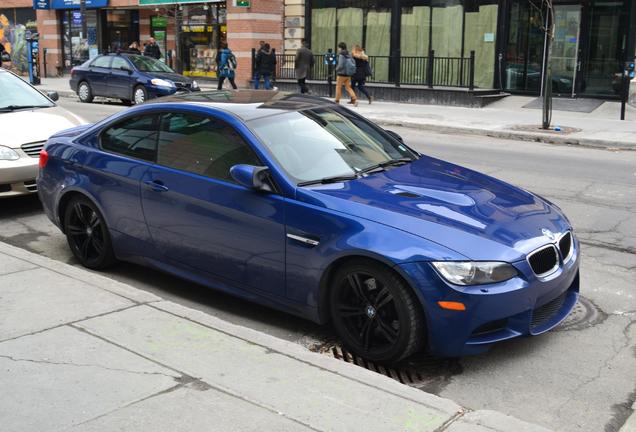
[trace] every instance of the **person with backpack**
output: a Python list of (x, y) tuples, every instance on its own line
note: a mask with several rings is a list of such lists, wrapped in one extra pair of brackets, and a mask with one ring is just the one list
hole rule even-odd
[(356, 67), (356, 71), (352, 77), (352, 87), (355, 92), (356, 89), (367, 97), (369, 104), (372, 104), (372, 98), (369, 94), (365, 86), (366, 77), (372, 75), (368, 57), (364, 51), (365, 50), (356, 44), (352, 50), (351, 54), (355, 61)]
[(270, 78), (274, 75), (276, 63), (277, 63), (275, 55), (268, 43), (265, 43), (261, 49), (258, 52), (255, 59), (255, 67), (256, 71), (255, 73), (254, 88), (259, 90), (259, 85), (260, 77), (263, 76), (264, 88), (269, 91), (272, 88)]
[(351, 99), (349, 103), (357, 107), (358, 103), (357, 98), (355, 93), (351, 87), (351, 77), (356, 73), (356, 67), (355, 60), (350, 55), (344, 42), (340, 42), (338, 45), (339, 51), (338, 59), (336, 67), (336, 76), (337, 74), (336, 87), (335, 102), (339, 104), (342, 93), (342, 86), (344, 86)]
[(237, 89), (234, 79), (235, 75), (235, 70), (237, 66), (237, 62), (236, 58), (225, 42), (221, 44), (221, 49), (217, 56), (217, 71), (219, 79), (217, 89), (221, 90), (226, 77), (228, 79), (233, 89)]

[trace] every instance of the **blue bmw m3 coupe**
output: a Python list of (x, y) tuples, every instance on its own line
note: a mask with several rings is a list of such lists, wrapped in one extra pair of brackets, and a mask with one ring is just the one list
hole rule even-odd
[(576, 303), (579, 289), (579, 244), (562, 210), (546, 200), (494, 178), (414, 151), (397, 134), (384, 130), (350, 110), (320, 98), (269, 91), (199, 92), (161, 99), (126, 110), (96, 124), (73, 128), (52, 136), (41, 153), (38, 191), (48, 217), (65, 233), (74, 256), (86, 267), (102, 270), (118, 260), (136, 262), (321, 323), (330, 322), (346, 347), (363, 358), (380, 362), (395, 362), (421, 349), (442, 357), (481, 353), (498, 341), (546, 332), (563, 320)]

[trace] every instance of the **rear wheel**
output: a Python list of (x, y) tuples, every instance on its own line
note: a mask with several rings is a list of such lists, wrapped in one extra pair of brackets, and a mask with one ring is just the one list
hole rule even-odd
[(79, 98), (81, 102), (88, 103), (92, 102), (94, 98), (90, 85), (85, 81), (84, 81), (79, 84), (77, 93)]
[(147, 90), (142, 86), (138, 86), (134, 88), (133, 93), (133, 102), (135, 105), (144, 103), (147, 99), (148, 97)]
[(359, 260), (345, 265), (336, 272), (330, 294), (330, 305), (333, 324), (345, 347), (361, 357), (375, 362), (390, 363), (396, 362), (412, 354), (422, 347), (425, 336), (425, 324), (421, 306), (409, 288), (399, 276), (389, 269), (373, 261)]
[(111, 265), (116, 261), (113, 250), (109, 232), (103, 217), (94, 204), (86, 198), (78, 196), (72, 199), (65, 209), (64, 227), (68, 243), (75, 257), (86, 267), (93, 269), (103, 269)]

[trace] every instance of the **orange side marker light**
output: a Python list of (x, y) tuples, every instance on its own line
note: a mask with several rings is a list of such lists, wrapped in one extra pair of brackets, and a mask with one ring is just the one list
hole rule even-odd
[(437, 302), (440, 307), (444, 309), (460, 311), (464, 311), (467, 309), (466, 308), (464, 304), (460, 302), (448, 301), (439, 301)]

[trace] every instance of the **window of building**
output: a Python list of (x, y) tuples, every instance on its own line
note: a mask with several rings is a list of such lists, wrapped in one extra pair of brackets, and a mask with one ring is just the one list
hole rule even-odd
[[(93, 58), (98, 55), (97, 27), (98, 23), (97, 15), (99, 11), (92, 9), (87, 10), (83, 18), (78, 8), (72, 10), (63, 10), (59, 12), (61, 14), (63, 31), (63, 45), (64, 67), (68, 69), (81, 64), (90, 58)], [(82, 35), (82, 20), (85, 19), (87, 24), (87, 35)]]
[(101, 135), (100, 141), (102, 149), (111, 152), (153, 162), (156, 158), (156, 154), (158, 130), (158, 115), (147, 115), (130, 118), (107, 129)]
[(162, 116), (159, 139), (158, 163), (165, 166), (223, 180), (233, 181), (230, 175), (230, 167), (239, 164), (260, 165), (260, 161), (252, 150), (235, 129), (219, 120), (187, 113), (173, 113)]

